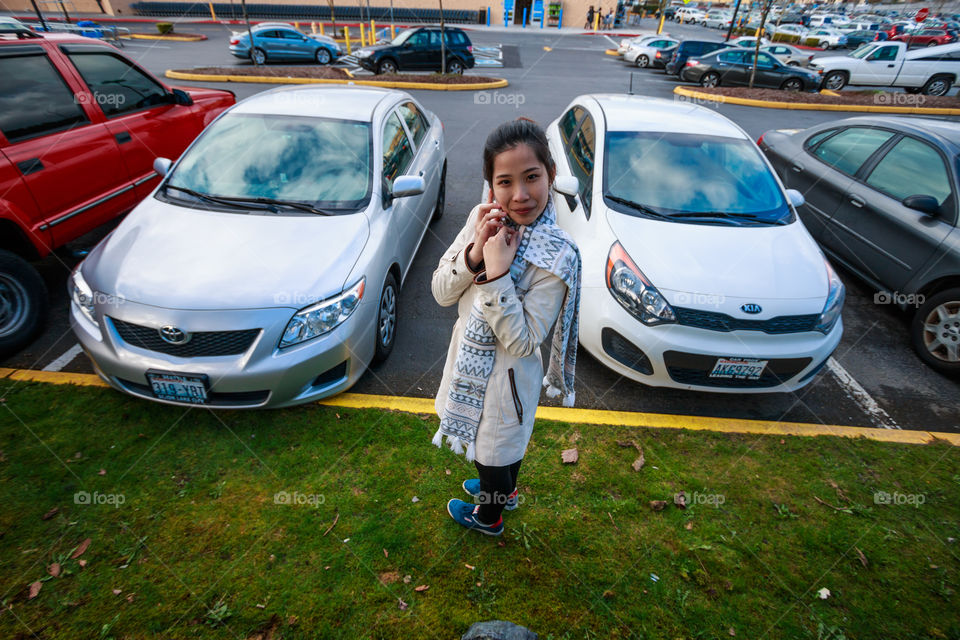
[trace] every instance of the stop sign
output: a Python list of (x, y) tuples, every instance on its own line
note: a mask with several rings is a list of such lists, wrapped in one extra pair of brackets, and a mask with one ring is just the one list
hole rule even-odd
[(924, 21), (928, 17), (929, 13), (929, 8), (924, 7), (924, 8), (919, 9), (915, 17), (916, 22), (920, 23)]

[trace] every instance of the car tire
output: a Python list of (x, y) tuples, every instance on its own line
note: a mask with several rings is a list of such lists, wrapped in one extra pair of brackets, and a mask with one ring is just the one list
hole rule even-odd
[(397, 63), (391, 58), (387, 58), (380, 61), (377, 66), (377, 75), (389, 74), (393, 74), (397, 73), (398, 69)]
[(952, 87), (952, 82), (951, 78), (944, 76), (935, 76), (928, 81), (922, 88), (921, 91), (924, 95), (939, 96), (944, 96), (949, 92)]
[(373, 358), (373, 363), (381, 363), (389, 356), (395, 343), (397, 326), (398, 288), (397, 282), (392, 273), (387, 273), (379, 300), (378, 306), (377, 321), (375, 327), (375, 352)]
[(322, 65), (326, 65), (330, 64), (332, 60), (332, 56), (330, 52), (325, 47), (321, 47), (316, 50), (315, 55), (315, 59), (317, 63)]
[(918, 87), (907, 87), (905, 88), (904, 89), (905, 93), (910, 94), (919, 94), (922, 88)]
[(262, 65), (266, 64), (267, 60), (267, 56), (265, 51), (261, 48), (255, 47), (253, 50), (251, 57), (252, 61), (257, 65)]
[(447, 62), (446, 69), (447, 73), (457, 75), (462, 75), (464, 71), (464, 66), (463, 62), (458, 59), (454, 59)]
[(952, 288), (936, 294), (925, 300), (915, 313), (911, 328), (911, 340), (918, 355), (928, 366), (942, 373), (953, 376), (960, 374), (960, 288)]
[(783, 82), (780, 89), (786, 91), (801, 91), (803, 88), (803, 83), (800, 79), (796, 78), (789, 78)]
[(720, 86), (720, 75), (715, 72), (707, 72), (701, 76), (699, 83), (702, 87), (709, 88), (716, 87)]
[(823, 87), (829, 90), (838, 91), (844, 88), (848, 81), (846, 73), (842, 71), (832, 71), (826, 75), (823, 81)]
[(819, 41), (817, 47), (820, 49), (825, 51), (829, 49), (830, 45), (828, 41)]
[(787, 66), (795, 67), (799, 67), (800, 66), (798, 62), (794, 61), (789, 61), (787, 64)]
[(41, 327), (45, 318), (48, 298), (46, 287), (39, 273), (27, 262), (15, 254), (4, 250), (0, 250), (0, 357), (5, 357), (17, 352), (31, 341)]
[(636, 66), (642, 68), (647, 68), (649, 65), (649, 57), (645, 55), (639, 55), (636, 61)]
[(932, 41), (925, 46), (930, 47), (937, 46), (937, 43), (934, 41)]
[(445, 184), (447, 169), (446, 161), (444, 163), (441, 174), (441, 178), (435, 207), (432, 215), (431, 222), (436, 222), (443, 216), (445, 204)]

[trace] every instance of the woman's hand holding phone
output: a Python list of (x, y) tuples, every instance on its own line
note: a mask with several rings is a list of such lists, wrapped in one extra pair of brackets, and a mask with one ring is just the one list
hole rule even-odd
[(489, 203), (481, 204), (474, 234), (474, 243), (467, 257), (469, 266), (474, 270), (485, 259), (484, 248), (488, 240), (496, 235), (504, 226), (503, 222), (505, 214), (500, 204), (494, 201), (492, 187), (489, 192)]

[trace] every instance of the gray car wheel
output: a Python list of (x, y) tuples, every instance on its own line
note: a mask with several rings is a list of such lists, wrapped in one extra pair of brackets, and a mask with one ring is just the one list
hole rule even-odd
[(397, 327), (398, 289), (396, 278), (389, 272), (386, 277), (380, 297), (376, 327), (376, 345), (373, 361), (377, 363), (384, 361), (389, 355), (394, 345)]
[(911, 336), (914, 348), (921, 359), (927, 364), (941, 373), (953, 375), (960, 374), (960, 288), (953, 288), (933, 295), (920, 306), (913, 319)]
[(252, 54), (252, 59), (256, 65), (262, 65), (266, 63), (267, 57), (265, 51), (259, 48), (254, 48)]
[(824, 88), (835, 91), (841, 90), (847, 83), (847, 77), (845, 73), (841, 71), (835, 71), (828, 73), (823, 82)]
[(712, 72), (708, 72), (703, 75), (700, 79), (700, 85), (703, 87), (710, 88), (719, 86), (720, 82), (720, 77), (718, 73)]
[(643, 68), (647, 68), (649, 65), (649, 57), (645, 55), (640, 55), (636, 61), (636, 66)]
[(378, 64), (377, 69), (377, 74), (393, 74), (397, 73), (398, 68), (396, 62), (389, 58), (383, 60)]
[(938, 76), (933, 78), (926, 83), (921, 90), (923, 94), (934, 96), (944, 96), (948, 93), (952, 86), (952, 82), (950, 78), (942, 76)]
[(448, 62), (447, 67), (447, 73), (458, 75), (462, 75), (464, 71), (464, 65), (459, 59), (455, 59)]
[(325, 47), (319, 47), (315, 53), (315, 59), (317, 63), (322, 65), (326, 65), (330, 63), (332, 59), (331, 53)]
[(803, 82), (799, 79), (795, 78), (789, 78), (782, 84), (781, 89), (787, 91), (798, 91), (802, 90), (803, 86)]

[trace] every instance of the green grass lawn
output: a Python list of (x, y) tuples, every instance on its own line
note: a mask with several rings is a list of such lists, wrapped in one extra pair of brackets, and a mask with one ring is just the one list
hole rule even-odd
[[(921, 446), (827, 437), (754, 436), (538, 422), (520, 477), (521, 508), (505, 514), (505, 534), (494, 539), (460, 528), (445, 513), (448, 498), (467, 498), (459, 484), (474, 471), (463, 458), (429, 445), (438, 419), (391, 412), (312, 406), (268, 412), (219, 412), (163, 406), (128, 398), (107, 389), (6, 381), (0, 387), (0, 638), (418, 638), (457, 639), (474, 621), (508, 619), (549, 638), (960, 638), (960, 451), (942, 442)], [(562, 465), (560, 451), (575, 446), (580, 454), (576, 465)], [(630, 466), (639, 455), (630, 440), (641, 446), (647, 463), (637, 472)], [(683, 489), (690, 504), (684, 511), (673, 504), (673, 496)], [(650, 508), (655, 499), (669, 502), (662, 512)], [(30, 584), (42, 580), (39, 593), (30, 599)], [(78, 491), (93, 496), (86, 505), (76, 501)], [(890, 504), (875, 501), (876, 492), (890, 494)], [(89, 547), (74, 559), (78, 545), (89, 538)], [(274, 498), (281, 491), (293, 497), (286, 504)]]

